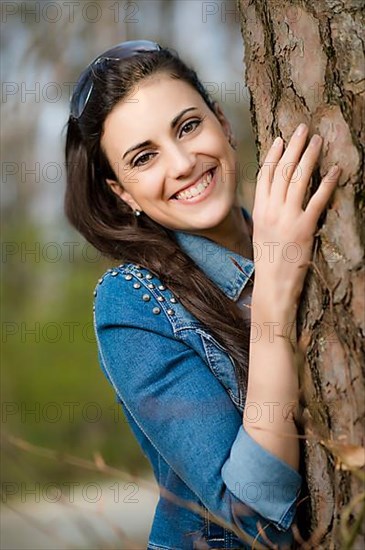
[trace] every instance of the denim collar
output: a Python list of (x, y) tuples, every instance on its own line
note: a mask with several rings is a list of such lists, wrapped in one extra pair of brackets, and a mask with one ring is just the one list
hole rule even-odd
[[(243, 289), (250, 278), (254, 271), (254, 262), (205, 237), (174, 229), (173, 233), (178, 243), (181, 248), (224, 293), (234, 301), (237, 301)], [(249, 223), (251, 223), (251, 216), (245, 208), (241, 207), (242, 214)]]

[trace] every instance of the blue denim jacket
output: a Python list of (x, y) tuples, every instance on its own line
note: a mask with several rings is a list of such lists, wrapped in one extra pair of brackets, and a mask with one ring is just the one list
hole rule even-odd
[[(293, 540), (290, 527), (295, 518), (296, 501), (300, 491), (302, 478), (297, 471), (253, 440), (243, 428), (242, 417), (246, 396), (239, 390), (231, 357), (220, 344), (155, 276), (136, 264), (126, 263), (109, 270), (100, 278), (94, 292), (94, 324), (101, 368), (112, 385), (131, 428), (142, 450), (150, 462), (161, 491), (149, 538), (148, 549), (165, 549), (252, 548), (252, 538), (257, 537), (255, 548), (269, 548), (258, 530), (258, 521), (267, 537), (281, 548), (290, 548)], [(254, 269), (253, 262), (205, 238), (180, 231), (174, 231), (180, 246), (231, 299), (237, 301)], [(250, 220), (248, 212), (242, 208), (243, 215)], [(217, 522), (217, 518), (226, 522), (224, 527)]]

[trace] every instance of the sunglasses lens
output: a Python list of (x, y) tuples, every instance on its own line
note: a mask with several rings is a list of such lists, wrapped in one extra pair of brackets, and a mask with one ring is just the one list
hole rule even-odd
[(93, 85), (92, 79), (90, 77), (90, 69), (88, 68), (81, 76), (78, 82), (75, 90), (72, 96), (71, 102), (71, 106), (70, 110), (71, 114), (75, 119), (80, 117), (89, 98)]
[(117, 45), (103, 53), (98, 59), (102, 58), (117, 59), (122, 59), (127, 58), (140, 52), (149, 51), (154, 51), (162, 48), (156, 43), (151, 41), (145, 40), (134, 40), (132, 41), (127, 41)]
[(72, 116), (77, 119), (81, 116), (91, 95), (93, 87), (93, 81), (91, 77), (93, 67), (103, 61), (112, 60), (122, 60), (136, 55), (141, 52), (152, 51), (156, 51), (161, 49), (160, 45), (154, 42), (146, 40), (135, 40), (121, 43), (105, 52), (97, 58), (84, 70), (79, 79), (71, 99), (70, 111)]

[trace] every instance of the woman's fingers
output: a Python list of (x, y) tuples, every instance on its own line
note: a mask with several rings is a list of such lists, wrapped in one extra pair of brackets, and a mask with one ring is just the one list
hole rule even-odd
[(272, 201), (276, 208), (277, 207), (284, 202), (287, 191), (287, 189), (293, 174), (296, 169), (302, 154), (303, 149), (305, 145), (308, 131), (308, 127), (304, 123), (299, 125), (292, 136), (286, 149), (278, 164), (277, 165), (270, 191)]
[[(283, 155), (283, 142), (281, 138), (276, 138), (267, 155), (258, 175), (255, 196), (254, 212), (267, 204), (267, 200), (270, 199), (270, 210), (277, 213), (280, 207), (286, 203), (290, 209), (301, 212), (306, 191), (321, 150), (323, 139), (319, 136), (314, 134), (303, 154), (303, 149), (306, 142), (308, 127), (304, 124), (300, 124), (291, 138)], [(329, 172), (323, 179), (318, 189), (309, 202), (305, 210), (308, 221), (314, 228), (319, 217), (330, 197), (337, 182), (340, 170), (336, 172)]]
[(277, 137), (274, 141), (268, 152), (257, 176), (257, 182), (255, 194), (255, 202), (257, 201), (261, 203), (263, 200), (268, 198), (270, 191), (271, 184), (276, 167), (282, 155), (283, 141), (281, 137)]
[(318, 219), (324, 209), (336, 186), (340, 175), (341, 169), (337, 166), (333, 166), (322, 180), (318, 188), (309, 201), (304, 212), (308, 222), (314, 229), (317, 225)]
[(285, 200), (294, 208), (298, 211), (302, 211), (302, 207), (307, 187), (319, 157), (323, 141), (319, 135), (315, 134), (312, 137), (292, 177), (290, 184), (287, 190), (287, 194)]

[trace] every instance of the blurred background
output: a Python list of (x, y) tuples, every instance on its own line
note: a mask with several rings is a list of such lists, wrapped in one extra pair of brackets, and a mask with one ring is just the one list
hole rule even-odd
[(209, 1), (196, 0), (71, 1), (10, 1), (1, 2), (2, 157), (1, 210), (2, 246), (1, 325), (2, 329), (1, 392), (2, 402), (1, 549), (66, 548), (145, 548), (158, 496), (149, 464), (137, 445), (111, 390), (99, 367), (92, 321), (93, 291), (99, 278), (112, 263), (103, 257), (68, 225), (63, 213), (65, 181), (64, 143), (70, 95), (82, 69), (100, 53), (121, 41), (141, 38), (154, 40), (177, 50), (182, 58), (194, 67), (213, 98), (219, 101), (235, 132), (242, 175), (240, 192), (243, 205), (252, 210), (256, 166), (255, 146), (250, 123), (249, 95), (244, 83), (243, 47), (236, 1)]

